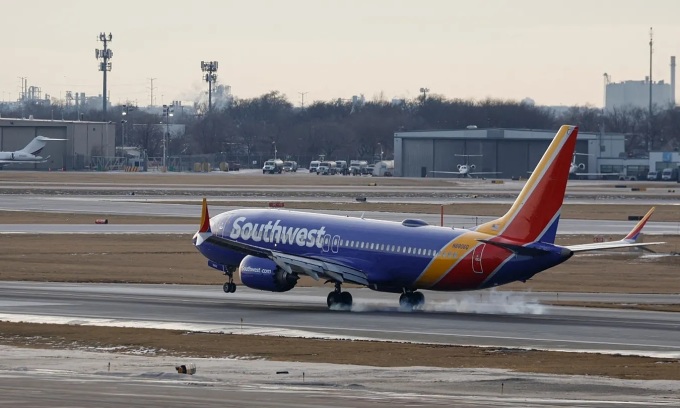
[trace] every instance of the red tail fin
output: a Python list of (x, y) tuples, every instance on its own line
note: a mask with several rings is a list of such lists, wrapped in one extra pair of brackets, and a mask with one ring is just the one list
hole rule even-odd
[(199, 230), (198, 232), (200, 233), (211, 232), (210, 223), (210, 218), (208, 212), (207, 202), (206, 198), (203, 198), (202, 209), (201, 221)]
[(541, 240), (545, 242), (553, 242), (569, 174), (570, 165), (575, 146), (578, 131), (577, 127), (564, 125), (559, 130), (511, 208), (503, 217), (479, 226), (477, 231), (492, 235), (496, 235), (516, 242), (525, 243)]

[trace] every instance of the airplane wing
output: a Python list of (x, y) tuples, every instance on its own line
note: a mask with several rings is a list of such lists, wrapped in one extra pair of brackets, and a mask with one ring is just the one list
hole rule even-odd
[(38, 164), (47, 162), (49, 160), (50, 156), (48, 156), (41, 160), (0, 160), (0, 165), (17, 164)]
[(648, 212), (635, 226), (628, 235), (621, 240), (615, 241), (574, 245), (565, 247), (576, 253), (589, 251), (610, 249), (632, 247), (641, 247), (646, 250), (645, 246), (663, 244), (666, 242), (661, 242), (641, 243), (636, 241), (639, 236), (642, 229), (656, 208), (652, 207)]
[(343, 283), (348, 282), (368, 286), (368, 282), (366, 274), (359, 270), (344, 265), (315, 258), (289, 254), (284, 252), (266, 249), (217, 236), (211, 235), (205, 240), (240, 253), (270, 259), (280, 267), (288, 272), (296, 272), (305, 274), (318, 281), (322, 277)]
[(582, 173), (578, 172), (580, 173), (574, 173), (575, 175), (582, 176), (618, 176), (621, 174), (617, 173)]
[(467, 174), (473, 175), (477, 175), (492, 174), (500, 174), (503, 172), (471, 172)]
[(452, 174), (458, 174), (460, 175), (465, 174), (458, 171), (429, 171), (429, 173), (433, 173)]

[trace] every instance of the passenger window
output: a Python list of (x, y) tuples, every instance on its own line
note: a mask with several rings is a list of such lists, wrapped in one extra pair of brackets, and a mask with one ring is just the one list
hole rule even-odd
[(391, 247), (391, 251), (394, 252), (395, 251), (395, 247), (393, 244)]
[(401, 252), (401, 246), (397, 246), (397, 252)]
[(364, 246), (364, 242), (361, 242), (360, 246), (363, 250)]
[(380, 244), (380, 250), (383, 251), (384, 251), (385, 248), (384, 244)]

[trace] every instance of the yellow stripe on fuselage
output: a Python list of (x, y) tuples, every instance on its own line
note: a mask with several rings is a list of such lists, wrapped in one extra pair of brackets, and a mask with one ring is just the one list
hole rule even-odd
[(462, 234), (451, 241), (439, 251), (438, 255), (433, 259), (416, 281), (415, 283), (418, 288), (427, 288), (431, 287), (438, 282), (479, 243), (478, 239), (486, 239), (490, 238), (488, 235), (479, 233), (474, 231), (470, 231)]
[(568, 132), (574, 126), (562, 125), (559, 130), (553, 141), (544, 155), (547, 160), (541, 160), (510, 209), (505, 215), (498, 219), (481, 225), (475, 230), (484, 234), (497, 235), (505, 229), (506, 225), (512, 221), (541, 179), (545, 170), (554, 160), (559, 152), (557, 150), (561, 149)]

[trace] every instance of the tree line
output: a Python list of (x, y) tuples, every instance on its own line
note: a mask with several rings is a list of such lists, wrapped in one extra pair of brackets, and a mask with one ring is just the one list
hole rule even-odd
[[(281, 93), (273, 91), (255, 98), (234, 100), (228, 105), (203, 114), (185, 115), (176, 111), (171, 123), (185, 124), (187, 130), (182, 137), (173, 137), (168, 147), (168, 155), (218, 154), (243, 163), (271, 158), (276, 153), (278, 158), (297, 160), (303, 164), (322, 155), (330, 159), (364, 159), (370, 161), (381, 156), (389, 159), (393, 154), (393, 137), (395, 131), (463, 129), (471, 125), (484, 128), (556, 129), (564, 123), (579, 125), (582, 131), (593, 132), (622, 133), (626, 135), (626, 150), (633, 155), (644, 154), (651, 150), (676, 150), (680, 145), (680, 111), (672, 107), (657, 107), (651, 114), (647, 109), (631, 107), (604, 112), (599, 108), (587, 106), (574, 106), (562, 112), (524, 102), (490, 99), (479, 101), (447, 98), (435, 95), (394, 102), (382, 100), (362, 101), (317, 101), (302, 109), (295, 106)], [(124, 126), (126, 145), (143, 148), (149, 156), (161, 156), (164, 131), (162, 115), (137, 110), (122, 121), (122, 106), (114, 106), (109, 110), (108, 119), (116, 123), (118, 146), (122, 141)], [(37, 119), (55, 119), (78, 120), (78, 112), (56, 104), (49, 106), (27, 104), (13, 110), (6, 104), (1, 111), (4, 117), (33, 117)], [(103, 120), (102, 111), (83, 112), (83, 119), (93, 121)], [(207, 112), (206, 106), (199, 106), (199, 112)]]

